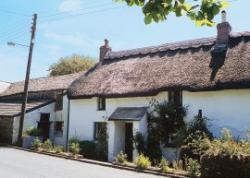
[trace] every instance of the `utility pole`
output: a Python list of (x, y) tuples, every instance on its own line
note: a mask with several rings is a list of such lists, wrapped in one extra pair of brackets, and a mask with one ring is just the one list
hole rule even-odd
[(27, 63), (26, 75), (24, 88), (23, 99), (21, 111), (21, 116), (19, 122), (18, 142), (18, 145), (21, 146), (22, 146), (22, 136), (24, 120), (26, 111), (26, 107), (28, 98), (28, 89), (30, 76), (30, 72), (32, 60), (32, 56), (34, 44), (35, 34), (36, 30), (37, 18), (37, 14), (35, 14), (34, 13), (32, 21), (33, 19), (31, 30), (31, 36), (29, 48), (28, 62)]

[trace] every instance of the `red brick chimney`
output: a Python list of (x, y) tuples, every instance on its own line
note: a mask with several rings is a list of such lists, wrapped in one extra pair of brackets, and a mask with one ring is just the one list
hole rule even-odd
[(108, 52), (112, 51), (111, 47), (109, 46), (109, 42), (106, 38), (104, 41), (104, 45), (100, 47), (100, 52), (99, 61), (103, 61), (105, 57)]
[(228, 21), (227, 23), (226, 11), (223, 10), (221, 14), (222, 18), (222, 22), (217, 25), (217, 38), (216, 43), (219, 44), (227, 44), (229, 39), (229, 35), (232, 29), (232, 28)]

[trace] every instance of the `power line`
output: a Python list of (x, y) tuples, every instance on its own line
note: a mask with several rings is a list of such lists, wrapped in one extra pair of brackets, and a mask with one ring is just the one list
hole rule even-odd
[(77, 10), (73, 10), (62, 12), (56, 13), (49, 15), (45, 16), (41, 16), (42, 19), (45, 18), (57, 16), (63, 15), (67, 15), (73, 13), (81, 12), (82, 11), (89, 10), (97, 8), (102, 7), (113, 5), (112, 3), (103, 3), (93, 6), (83, 6), (85, 7)]
[(10, 14), (13, 15), (27, 17), (32, 17), (29, 15), (17, 12), (6, 10), (0, 9), (0, 13)]
[(93, 11), (82, 13), (70, 15), (65, 16), (61, 17), (54, 18), (50, 19), (41, 20), (40, 22), (43, 22), (41, 23), (46, 22), (57, 21), (66, 19), (67, 18), (76, 17), (89, 14), (93, 14), (97, 13), (104, 12), (112, 10), (121, 9), (125, 7), (120, 6), (122, 7), (111, 8), (99, 9), (95, 11)]

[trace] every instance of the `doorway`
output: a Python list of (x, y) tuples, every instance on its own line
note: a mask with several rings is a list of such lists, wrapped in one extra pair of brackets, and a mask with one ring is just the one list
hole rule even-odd
[(49, 140), (50, 127), (50, 123), (49, 118), (50, 120), (50, 114), (41, 114), (40, 119), (40, 121), (38, 123), (38, 128), (41, 132), (41, 135), (43, 139), (43, 142), (47, 140), (48, 138)]
[(128, 161), (132, 161), (133, 159), (133, 123), (125, 123), (125, 154), (127, 154), (128, 160)]

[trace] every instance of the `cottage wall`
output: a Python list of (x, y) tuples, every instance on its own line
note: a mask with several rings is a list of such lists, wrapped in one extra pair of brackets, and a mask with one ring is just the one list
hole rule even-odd
[[(56, 145), (60, 145), (65, 146), (66, 142), (67, 128), (68, 105), (68, 100), (66, 94), (63, 99), (63, 109), (64, 110), (55, 112), (55, 103), (50, 104), (43, 107), (35, 110), (26, 114), (25, 117), (23, 130), (24, 132), (31, 128), (35, 127), (36, 128), (38, 124), (38, 121), (40, 121), (40, 117), (42, 113), (46, 113), (50, 114), (50, 119), (51, 123), (50, 128), (50, 138)], [(19, 124), (20, 116), (14, 118), (13, 125), (13, 141), (11, 142), (15, 143), (17, 141), (18, 135)], [(54, 124), (55, 121), (63, 121), (64, 123), (63, 131), (63, 135), (57, 136), (59, 135), (55, 135)]]
[(219, 136), (222, 128), (227, 128), (232, 130), (234, 136), (237, 137), (239, 136), (244, 137), (246, 136), (246, 132), (250, 129), (250, 108), (249, 110), (250, 102), (250, 89), (244, 89), (246, 90), (240, 89), (242, 90), (224, 90), (220, 91), (200, 92), (191, 92), (183, 91), (183, 104), (188, 106), (188, 112), (187, 119), (189, 120), (193, 118), (197, 114), (199, 109), (202, 109), (203, 116), (207, 116), (206, 117), (211, 120), (209, 122), (211, 126), (210, 128), (215, 136)]
[[(150, 97), (144, 97), (122, 98), (107, 98), (106, 101), (106, 110), (104, 111), (98, 111), (97, 108), (97, 98), (85, 99), (70, 100), (70, 113), (69, 134), (69, 138), (76, 137), (81, 140), (93, 140), (94, 132), (94, 122), (102, 122), (107, 121), (108, 117), (114, 112), (117, 107), (142, 107), (149, 106), (149, 102), (154, 98), (160, 101), (161, 100), (167, 100), (168, 98), (168, 93), (166, 92), (162, 92), (157, 95), (158, 96)], [(145, 132), (145, 123), (141, 123), (140, 130), (140, 131)]]

